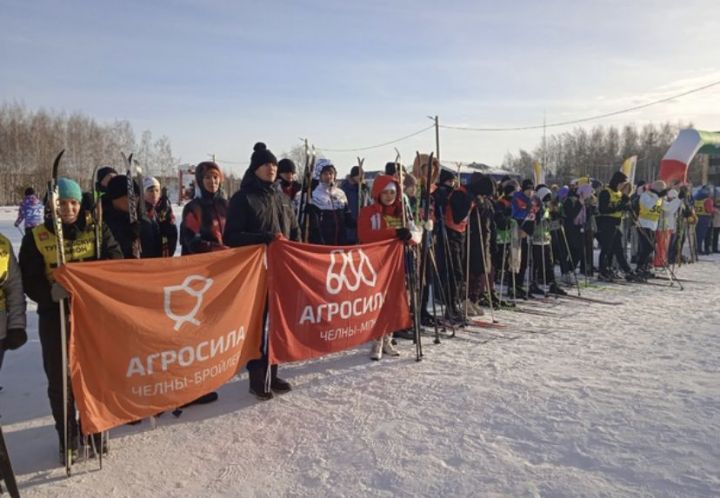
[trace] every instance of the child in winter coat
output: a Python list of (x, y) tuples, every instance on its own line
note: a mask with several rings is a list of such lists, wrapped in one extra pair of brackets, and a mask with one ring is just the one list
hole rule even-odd
[(309, 242), (316, 244), (336, 246), (348, 244), (346, 228), (355, 228), (356, 224), (350, 209), (345, 192), (337, 186), (335, 181), (337, 173), (333, 164), (325, 162), (320, 170), (318, 184), (312, 192), (311, 202), (307, 206), (310, 223), (310, 229)]
[(178, 236), (178, 230), (170, 201), (167, 195), (166, 189), (161, 189), (159, 181), (153, 177), (145, 177), (143, 181), (143, 185), (145, 213), (149, 221), (157, 223), (159, 229), (161, 245), (161, 257), (170, 257), (174, 255), (177, 246)]
[[(127, 175), (116, 175), (110, 180), (103, 198), (105, 205), (103, 209), (103, 223), (109, 227), (122, 250), (125, 258), (153, 258), (161, 256), (161, 249), (160, 230), (156, 221), (147, 219), (143, 207), (145, 202), (140, 199), (140, 189), (136, 181), (132, 181), (134, 193), (137, 198), (136, 204), (138, 223), (131, 223), (129, 212), (129, 185)], [(139, 255), (134, 253), (139, 250)]]
[[(60, 443), (60, 455), (63, 462), (65, 457), (64, 436), (63, 379), (68, 373), (63, 371), (60, 313), (60, 306), (66, 305), (67, 292), (54, 280), (53, 270), (57, 265), (55, 225), (49, 216), (45, 221), (25, 234), (21, 246), (19, 257), (23, 287), (28, 297), (37, 303), (38, 329), (42, 351), (44, 369), (48, 380), (48, 396)], [(96, 253), (95, 230), (89, 215), (81, 209), (82, 192), (79, 185), (71, 179), (58, 178), (59, 206), (52, 206), (61, 218), (66, 262), (80, 262), (100, 259)], [(123, 255), (109, 228), (104, 224), (101, 233), (101, 259), (122, 259)], [(68, 397), (68, 432), (69, 450), (74, 452), (77, 448), (78, 425), (71, 388)], [(100, 434), (94, 434), (96, 447), (100, 446)], [(65, 306), (67, 314), (70, 306)]]
[(17, 228), (24, 220), (24, 228), (27, 231), (40, 224), (43, 222), (44, 210), (44, 206), (37, 197), (33, 188), (29, 186), (25, 191), (23, 200), (18, 211), (18, 216), (14, 224)]
[(26, 302), (22, 284), (21, 272), (10, 242), (6, 237), (0, 234), (0, 369), (2, 365), (5, 350), (14, 350), (20, 347), (27, 341), (26, 329)]
[(181, 255), (209, 252), (227, 248), (223, 241), (223, 232), (225, 228), (228, 204), (221, 190), (223, 175), (222, 171), (217, 163), (206, 161), (197, 165), (195, 173), (196, 179), (196, 197), (183, 208), (180, 236), (182, 249)]
[[(401, 201), (399, 184), (393, 177), (388, 175), (380, 175), (374, 179), (371, 193), (374, 203), (361, 209), (358, 221), (358, 239), (361, 244), (386, 240), (394, 238), (417, 245), (421, 238), (421, 232), (406, 213), (406, 225), (403, 227), (403, 209), (407, 209)], [(380, 360), (383, 354), (390, 356), (399, 356), (399, 352), (391, 345), (392, 334), (388, 334), (373, 342), (370, 356), (372, 360)]]

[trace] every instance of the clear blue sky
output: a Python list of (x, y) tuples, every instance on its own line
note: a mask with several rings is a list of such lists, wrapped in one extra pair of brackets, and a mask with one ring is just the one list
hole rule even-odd
[[(84, 112), (101, 121), (129, 119), (138, 134), (145, 129), (170, 137), (175, 154), (184, 161), (198, 162), (214, 151), (220, 160), (247, 162), (255, 141), (264, 140), (277, 155), (299, 143), (298, 137), (305, 136), (322, 148), (344, 148), (371, 145), (403, 136), (432, 123), (425, 116), (438, 113), (442, 123), (475, 126), (515, 126), (550, 122), (607, 112), (670, 95), (720, 79), (720, 25), (716, 1), (516, 1), (512, 2), (365, 0), (359, 2), (299, 1), (62, 1), (0, 0), (0, 93), (3, 99), (24, 102), (28, 107)], [(541, 140), (542, 131), (514, 133), (476, 133), (442, 130), (442, 159), (499, 164), (506, 152), (535, 146)], [(699, 128), (720, 129), (720, 86), (709, 90), (637, 112), (584, 125), (658, 121), (691, 121)], [(394, 158), (393, 146), (366, 152), (326, 153), (344, 173), (361, 154), (371, 170)], [(428, 151), (434, 147), (434, 134), (428, 132), (398, 145), (407, 162), (417, 149)]]

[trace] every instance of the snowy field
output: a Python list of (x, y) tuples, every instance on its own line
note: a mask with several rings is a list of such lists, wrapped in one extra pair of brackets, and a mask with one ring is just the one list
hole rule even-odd
[[(186, 409), (179, 418), (165, 413), (153, 431), (148, 422), (111, 431), (111, 449), (100, 472), (95, 461), (75, 465), (74, 476), (67, 480), (58, 463), (57, 441), (49, 411), (34, 309), (29, 314), (29, 344), (7, 355), (0, 376), (0, 415), (23, 496), (387, 496), (600, 497), (635, 496), (671, 497), (720, 496), (720, 286), (720, 257), (703, 255), (701, 263), (678, 268), (677, 275), (687, 280), (685, 291), (659, 285), (610, 285), (586, 289), (585, 295), (624, 303), (618, 307), (565, 299), (536, 306), (547, 314), (496, 313), (507, 328), (466, 330), (436, 346), (426, 338), (422, 363), (414, 362), (414, 346), (401, 340), (402, 357), (370, 362), (366, 347), (310, 362), (281, 367), (281, 373), (293, 383), (294, 391), (269, 402), (257, 402), (249, 392), (245, 373), (219, 390), (220, 400), (214, 404)], [(0, 208), (0, 231), (19, 245), (20, 235), (12, 225), (15, 209)]]

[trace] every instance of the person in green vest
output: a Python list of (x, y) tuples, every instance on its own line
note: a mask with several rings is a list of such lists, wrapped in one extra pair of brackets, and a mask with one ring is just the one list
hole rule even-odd
[(0, 233), (0, 369), (2, 366), (5, 350), (15, 350), (27, 342), (26, 326), (26, 302), (22, 284), (21, 272), (10, 241)]
[[(60, 443), (60, 454), (63, 464), (65, 456), (63, 430), (64, 423), (63, 402), (63, 372), (60, 314), (60, 307), (69, 294), (54, 280), (53, 271), (58, 265), (55, 229), (52, 218), (48, 216), (42, 224), (35, 227), (24, 236), (19, 253), (19, 263), (22, 274), (22, 283), (28, 297), (37, 303), (38, 329), (42, 352), (44, 369), (48, 380), (48, 396)], [(93, 261), (99, 259), (123, 259), (122, 251), (107, 226), (103, 223), (101, 235), (101, 254), (96, 254), (95, 234), (91, 216), (81, 208), (82, 192), (78, 183), (68, 178), (59, 178), (57, 182), (59, 198), (58, 206), (50, 208), (57, 209), (62, 222), (65, 258), (66, 262)], [(68, 441), (73, 453), (77, 448), (78, 425), (71, 389), (68, 395)], [(97, 434), (93, 436), (99, 445), (101, 435)]]

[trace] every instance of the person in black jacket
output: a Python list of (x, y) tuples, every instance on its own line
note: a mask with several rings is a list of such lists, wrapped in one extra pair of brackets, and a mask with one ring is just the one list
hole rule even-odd
[(463, 186), (455, 186), (457, 179), (456, 175), (449, 170), (441, 169), (439, 176), (436, 189), (432, 194), (435, 209), (436, 257), (440, 275), (451, 277), (445, 282), (446, 314), (448, 319), (459, 319), (461, 314), (458, 307), (460, 299), (465, 297), (463, 291), (465, 284), (465, 270), (463, 262), (463, 256), (465, 249), (465, 239), (469, 213), (472, 206), (472, 199)]
[(161, 242), (161, 247), (162, 257), (170, 257), (174, 255), (176, 250), (178, 239), (178, 230), (175, 218), (170, 201), (168, 197), (166, 188), (161, 189), (159, 181), (154, 177), (149, 176), (143, 179), (143, 189), (145, 213), (149, 221), (158, 223)]
[(611, 258), (615, 257), (625, 275), (626, 280), (631, 281), (637, 280), (636, 276), (632, 271), (626, 259), (620, 224), (624, 213), (630, 206), (629, 196), (623, 192), (623, 188), (627, 181), (627, 175), (617, 170), (613, 175), (607, 187), (600, 192), (598, 198), (598, 214), (596, 218), (598, 229), (598, 237), (601, 247), (599, 262), (600, 279), (612, 282), (615, 278), (610, 269)]
[[(268, 244), (281, 235), (291, 240), (300, 241), (300, 229), (292, 206), (287, 196), (273, 187), (277, 172), (277, 160), (264, 143), (256, 143), (250, 165), (243, 178), (239, 191), (231, 197), (223, 239), (229, 246), (234, 247), (264, 243)], [(250, 392), (261, 400), (273, 399), (273, 392), (280, 394), (291, 390), (290, 383), (278, 377), (278, 365), (271, 365), (269, 389), (267, 387), (266, 376), (268, 369), (267, 351), (262, 351), (262, 358), (250, 361), (247, 366), (249, 372)]]
[[(38, 328), (42, 351), (44, 368), (48, 381), (48, 395), (60, 442), (61, 460), (65, 457), (63, 429), (64, 422), (63, 405), (63, 381), (59, 302), (68, 296), (65, 290), (54, 281), (52, 270), (57, 266), (55, 229), (51, 218), (47, 218), (43, 224), (35, 227), (23, 237), (19, 255), (23, 286), (28, 297), (37, 303)], [(89, 222), (92, 218), (80, 208), (82, 195), (79, 184), (67, 178), (58, 178), (59, 202), (58, 209), (62, 222), (66, 262), (92, 261), (98, 259), (123, 259), (123, 254), (108, 227), (103, 225), (101, 235), (101, 255), (96, 254), (94, 226)], [(75, 450), (77, 446), (78, 424), (75, 413), (74, 401), (71, 390), (68, 396), (68, 438), (70, 449)], [(94, 437), (99, 446), (100, 437), (97, 433)]]
[(140, 189), (137, 182), (133, 181), (136, 198), (138, 199), (136, 208), (139, 221), (131, 224), (129, 214), (128, 179), (124, 174), (113, 177), (108, 184), (106, 192), (103, 197), (110, 199), (103, 213), (103, 223), (110, 228), (116, 241), (119, 243), (125, 258), (134, 258), (133, 245), (139, 237), (140, 243), (140, 258), (153, 258), (162, 256), (160, 229), (158, 223), (154, 220), (149, 220), (145, 214), (144, 203), (140, 196)]

